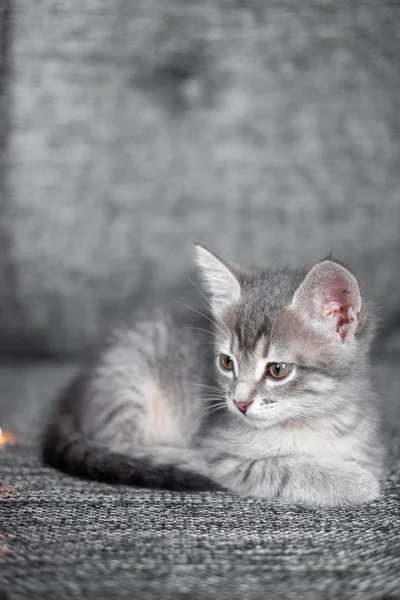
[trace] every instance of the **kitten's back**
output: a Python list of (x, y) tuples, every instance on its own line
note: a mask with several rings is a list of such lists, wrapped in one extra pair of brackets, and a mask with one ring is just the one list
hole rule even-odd
[(207, 362), (199, 363), (198, 356), (208, 347), (203, 345), (207, 334), (184, 326), (178, 326), (161, 311), (147, 317), (137, 320), (131, 328), (117, 332), (95, 365), (80, 374), (61, 394), (55, 413), (45, 433), (43, 447), (43, 458), (47, 464), (69, 473), (106, 482), (175, 489), (214, 489), (219, 487), (205, 477), (191, 471), (193, 460), (189, 456), (207, 403), (199, 399), (205, 395), (202, 389)]

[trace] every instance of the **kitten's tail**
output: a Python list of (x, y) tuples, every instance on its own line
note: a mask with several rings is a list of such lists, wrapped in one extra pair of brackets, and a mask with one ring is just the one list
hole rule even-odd
[(61, 443), (49, 432), (44, 442), (42, 455), (45, 463), (66, 473), (80, 477), (112, 484), (122, 484), (179, 491), (193, 491), (218, 490), (222, 489), (218, 484), (204, 475), (169, 464), (158, 465), (155, 460), (147, 456), (136, 458), (113, 452), (82, 437), (72, 437), (67, 441)]
[[(114, 484), (122, 484), (181, 491), (220, 490), (220, 486), (206, 476), (196, 472), (183, 462), (178, 462), (183, 453), (177, 452), (177, 461), (166, 462), (161, 451), (153, 456), (146, 454), (134, 457), (111, 451), (106, 447), (96, 443), (80, 432), (75, 416), (79, 411), (79, 406), (87, 384), (87, 374), (83, 373), (74, 379), (61, 394), (55, 413), (51, 419), (42, 439), (42, 458), (45, 463), (66, 473), (88, 479)], [(159, 460), (165, 460), (162, 465)]]

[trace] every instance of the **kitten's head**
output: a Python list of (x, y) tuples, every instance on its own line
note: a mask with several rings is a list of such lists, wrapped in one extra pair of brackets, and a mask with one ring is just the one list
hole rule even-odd
[(344, 391), (353, 379), (365, 376), (365, 357), (370, 345), (372, 331), (357, 280), (346, 268), (331, 260), (320, 262), (309, 271), (292, 271), (288, 269), (273, 271), (249, 272), (222, 260), (202, 246), (196, 246), (196, 257), (206, 288), (210, 295), (210, 302), (215, 323), (216, 366), (221, 385), (225, 391), (228, 408), (241, 419), (257, 427), (267, 427), (277, 423), (310, 421), (338, 409), (348, 396)]

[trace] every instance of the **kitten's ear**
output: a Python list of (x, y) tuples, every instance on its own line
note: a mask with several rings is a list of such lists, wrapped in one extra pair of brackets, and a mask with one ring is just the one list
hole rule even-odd
[(206, 288), (211, 296), (211, 305), (215, 313), (219, 314), (225, 309), (239, 300), (241, 294), (240, 277), (240, 271), (235, 267), (226, 263), (201, 245), (195, 245), (195, 256), (196, 262), (199, 267), (205, 283)]
[(330, 260), (325, 260), (312, 268), (294, 295), (292, 303), (293, 308), (300, 313), (303, 319), (318, 327), (342, 341), (355, 333), (361, 316), (363, 305), (358, 283), (354, 276), (344, 267)]

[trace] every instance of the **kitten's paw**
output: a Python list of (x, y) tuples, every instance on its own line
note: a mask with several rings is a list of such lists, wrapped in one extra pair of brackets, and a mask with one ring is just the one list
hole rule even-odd
[(339, 472), (327, 469), (319, 473), (317, 477), (311, 477), (306, 481), (289, 482), (280, 493), (279, 499), (284, 501), (317, 506), (337, 507), (335, 506), (354, 506), (370, 502), (380, 497), (380, 484), (376, 477), (368, 471), (360, 468)]
[(349, 477), (344, 479), (343, 484), (343, 501), (342, 505), (357, 505), (366, 503), (377, 499), (380, 495), (380, 484), (376, 477), (367, 471), (363, 471), (358, 477)]

